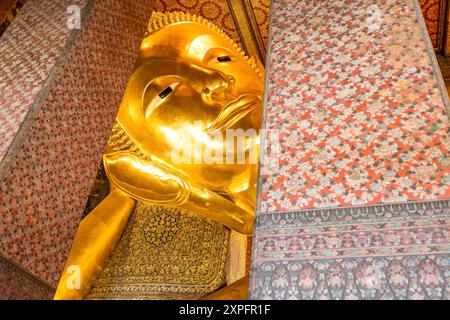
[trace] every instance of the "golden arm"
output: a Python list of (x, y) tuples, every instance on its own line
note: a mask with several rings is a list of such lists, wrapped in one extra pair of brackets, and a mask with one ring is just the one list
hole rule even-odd
[(104, 155), (104, 163), (106, 172), (112, 184), (133, 198), (151, 204), (182, 208), (209, 218), (230, 228), (240, 233), (248, 235), (253, 233), (254, 214), (246, 211), (231, 201), (210, 190), (189, 182), (182, 177), (157, 163), (142, 159), (126, 151), (120, 151)]
[[(110, 255), (114, 249), (125, 227), (135, 205), (135, 201), (119, 190), (113, 189), (109, 195), (85, 218), (81, 222), (77, 232), (67, 261), (54, 298), (56, 300), (70, 300), (83, 299), (90, 291), (92, 286), (103, 267), (106, 260)], [(75, 283), (73, 277), (77, 275), (71, 272), (74, 267), (80, 271), (79, 288), (73, 288)]]

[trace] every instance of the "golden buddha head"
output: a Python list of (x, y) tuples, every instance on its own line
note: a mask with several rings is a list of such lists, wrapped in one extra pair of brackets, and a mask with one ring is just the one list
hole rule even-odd
[[(179, 163), (173, 160), (174, 150), (183, 150), (195, 146), (222, 154), (224, 160), (229, 150), (237, 151), (238, 146), (227, 146), (227, 139), (217, 139), (217, 134), (225, 136), (225, 131), (231, 129), (253, 129), (257, 131), (261, 124), (261, 97), (263, 89), (262, 73), (258, 68), (255, 60), (247, 58), (233, 41), (215, 26), (202, 18), (178, 12), (172, 13), (154, 13), (148, 28), (148, 33), (142, 43), (139, 58), (130, 80), (116, 120), (130, 140), (134, 143), (141, 153), (193, 180), (206, 188), (230, 193), (241, 192), (245, 187), (235, 178), (244, 175), (253, 175), (243, 179), (256, 181), (257, 163), (212, 163), (198, 162), (194, 159), (196, 151), (192, 149), (190, 160)], [(250, 138), (257, 144), (260, 138), (256, 135)], [(249, 150), (243, 150), (248, 158)]]

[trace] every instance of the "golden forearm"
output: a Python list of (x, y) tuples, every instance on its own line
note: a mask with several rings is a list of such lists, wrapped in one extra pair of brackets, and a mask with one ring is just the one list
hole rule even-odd
[[(82, 299), (88, 294), (97, 275), (101, 271), (105, 261), (116, 245), (126, 225), (132, 211), (136, 202), (119, 190), (112, 190), (108, 197), (99, 204), (80, 224), (77, 232), (67, 261), (55, 295), (54, 299), (61, 300)], [(78, 288), (74, 287), (73, 270), (79, 270), (80, 279)]]
[(141, 159), (134, 155), (127, 152), (115, 152), (104, 156), (105, 169), (112, 184), (135, 199), (152, 204), (173, 207), (179, 207), (209, 218), (222, 224), (240, 233), (248, 235), (253, 233), (253, 226), (254, 214), (250, 210), (246, 211), (235, 203), (210, 190), (193, 183), (162, 166), (156, 163)]
[(207, 189), (195, 186), (191, 186), (189, 199), (179, 207), (185, 208), (222, 224), (233, 230), (246, 235), (250, 235), (253, 233), (254, 215), (245, 211), (234, 203), (215, 193)]

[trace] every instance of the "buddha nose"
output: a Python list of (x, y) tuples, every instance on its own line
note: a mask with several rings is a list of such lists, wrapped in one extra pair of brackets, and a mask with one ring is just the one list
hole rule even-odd
[(217, 73), (217, 78), (213, 81), (206, 84), (202, 91), (202, 95), (204, 99), (207, 103), (212, 103), (227, 99), (232, 93), (235, 87), (235, 79), (231, 76), (218, 72)]
[(229, 91), (233, 91), (235, 87), (236, 81), (234, 77), (227, 75), (223, 75), (224, 78), (227, 83), (227, 88)]
[(198, 66), (196, 66), (197, 71), (200, 71), (199, 77), (203, 77), (202, 85), (200, 92), (202, 96), (207, 103), (212, 103), (215, 101), (226, 99), (232, 93), (235, 88), (236, 82), (235, 78), (222, 72), (215, 70)]

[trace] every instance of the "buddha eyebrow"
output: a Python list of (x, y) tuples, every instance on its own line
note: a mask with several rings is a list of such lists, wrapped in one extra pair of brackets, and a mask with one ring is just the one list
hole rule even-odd
[(160, 99), (164, 99), (165, 98), (171, 93), (172, 93), (173, 90), (170, 86), (166, 88), (166, 89), (159, 93), (159, 95)]
[(217, 57), (217, 60), (220, 62), (227, 62), (231, 61), (231, 58), (228, 56), (219, 56), (221, 57)]

